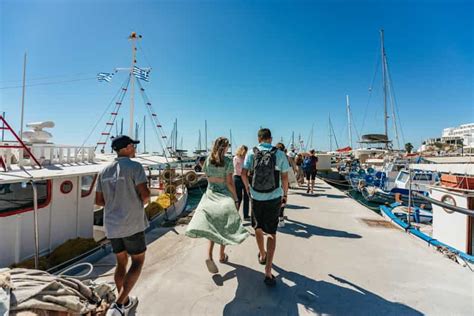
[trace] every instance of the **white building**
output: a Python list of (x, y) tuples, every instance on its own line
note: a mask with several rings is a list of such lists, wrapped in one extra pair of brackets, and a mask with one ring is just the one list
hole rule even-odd
[(474, 148), (474, 123), (467, 124), (463, 124), (458, 127), (445, 128), (443, 131), (442, 138), (444, 142), (449, 142), (449, 141), (462, 138), (463, 140), (464, 148)]

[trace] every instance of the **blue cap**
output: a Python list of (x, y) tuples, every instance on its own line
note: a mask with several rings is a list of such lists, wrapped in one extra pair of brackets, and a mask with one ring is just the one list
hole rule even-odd
[(124, 135), (119, 135), (113, 138), (112, 137), (112, 141), (111, 146), (113, 150), (118, 151), (121, 149), (125, 148), (130, 144), (139, 144), (140, 142), (141, 141), (134, 140), (128, 136)]

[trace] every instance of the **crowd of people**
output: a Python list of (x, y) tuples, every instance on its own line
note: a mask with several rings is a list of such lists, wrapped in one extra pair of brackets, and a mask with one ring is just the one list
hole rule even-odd
[[(288, 191), (290, 187), (304, 186), (307, 180), (307, 194), (313, 194), (318, 160), (313, 149), (308, 153), (297, 153), (295, 149), (288, 151), (281, 142), (273, 146), (271, 131), (265, 127), (258, 131), (257, 139), (258, 144), (250, 150), (244, 145), (240, 146), (233, 158), (228, 157), (229, 140), (224, 137), (217, 138), (208, 157), (199, 159), (195, 170), (206, 174), (208, 182), (207, 189), (203, 195), (185, 232), (186, 236), (193, 238), (204, 238), (209, 241), (207, 249), (205, 264), (211, 274), (219, 273), (213, 254), (215, 244), (219, 245), (219, 263), (228, 263), (229, 257), (225, 250), (227, 245), (239, 245), (251, 235), (243, 225), (243, 221), (250, 221), (255, 234), (258, 263), (264, 266), (264, 276), (263, 281), (268, 287), (276, 286), (276, 280), (272, 273), (272, 267), (276, 246), (277, 229), (285, 224), (284, 210), (288, 199)], [(114, 278), (119, 296), (107, 312), (108, 316), (125, 315), (138, 304), (138, 298), (129, 295), (138, 279), (145, 260), (146, 245), (144, 232), (149, 224), (143, 208), (150, 198), (150, 194), (144, 169), (140, 164), (131, 160), (135, 155), (136, 141), (127, 136), (118, 136), (112, 140), (112, 147), (118, 157), (98, 175), (95, 204), (104, 206), (104, 224), (107, 237), (110, 241), (117, 260)], [(127, 270), (128, 257), (131, 257), (131, 267)], [(243, 216), (238, 215), (241, 207)]]

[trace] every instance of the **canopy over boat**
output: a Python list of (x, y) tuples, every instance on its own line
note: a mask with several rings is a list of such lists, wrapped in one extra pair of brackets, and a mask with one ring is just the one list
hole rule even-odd
[(388, 139), (387, 135), (381, 134), (365, 134), (367, 135), (362, 135), (361, 140), (360, 139), (359, 143), (390, 143), (392, 142)]

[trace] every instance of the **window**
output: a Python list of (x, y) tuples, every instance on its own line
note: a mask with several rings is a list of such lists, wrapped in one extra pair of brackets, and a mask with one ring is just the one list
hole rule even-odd
[(409, 178), (409, 174), (405, 172), (400, 172), (397, 179), (395, 180), (398, 181), (399, 181), (403, 183), (407, 182)]
[(71, 181), (67, 180), (63, 182), (62, 182), (60, 186), (60, 190), (63, 194), (67, 194), (71, 192), (73, 189), (73, 183)]
[[(0, 217), (2, 217), (16, 214), (33, 210), (33, 191), (31, 183), (9, 183), (5, 184), (0, 184)], [(35, 181), (37, 189), (38, 197), (37, 201), (38, 205), (38, 209), (46, 207), (49, 203), (51, 198), (51, 180)]]
[(421, 173), (419, 174), (415, 174), (413, 178), (413, 180), (418, 181), (431, 181), (432, 179), (432, 174), (426, 173)]
[(97, 176), (98, 175), (86, 175), (81, 177), (81, 197), (85, 197), (89, 196), (92, 192)]

